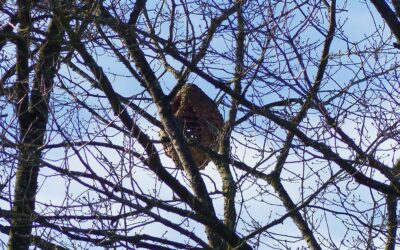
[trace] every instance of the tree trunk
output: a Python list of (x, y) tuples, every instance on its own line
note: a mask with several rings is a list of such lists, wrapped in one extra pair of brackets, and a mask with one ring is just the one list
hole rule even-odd
[[(49, 112), (48, 107), (49, 96), (53, 85), (53, 80), (56, 70), (56, 63), (59, 56), (61, 48), (60, 32), (55, 22), (51, 22), (49, 26), (46, 38), (43, 46), (40, 51), (39, 58), (35, 68), (35, 75), (31, 91), (29, 91), (29, 71), (28, 67), (29, 53), (29, 42), (27, 38), (17, 46), (18, 59), (17, 64), (17, 83), (14, 94), (16, 104), (16, 108), (19, 122), (20, 138), (18, 161), (18, 168), (16, 174), (16, 179), (13, 206), (12, 210), (13, 214), (9, 236), (8, 249), (29, 249), (33, 221), (34, 221), (35, 200), (38, 184), (38, 177), (41, 159), (42, 149)], [(24, 12), (25, 19), (20, 19), (21, 23), (21, 34), (28, 38), (29, 22), (29, 3), (20, 0), (19, 5), (21, 12)]]

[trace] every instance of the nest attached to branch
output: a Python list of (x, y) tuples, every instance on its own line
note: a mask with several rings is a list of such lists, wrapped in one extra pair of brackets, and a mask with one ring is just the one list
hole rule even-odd
[[(218, 134), (223, 125), (223, 119), (216, 105), (200, 88), (193, 84), (185, 84), (178, 92), (171, 103), (171, 107), (174, 117), (179, 123), (184, 135), (188, 141), (194, 144), (194, 146), (190, 146), (189, 149), (196, 165), (200, 169), (204, 169), (210, 160), (206, 153), (195, 147), (195, 145), (199, 144), (204, 147), (214, 150), (217, 150), (218, 144)], [(166, 155), (170, 157), (180, 169), (182, 168), (177, 154), (172, 144), (169, 140), (163, 140), (163, 138), (169, 138), (164, 130), (160, 131), (160, 136), (164, 142), (162, 143), (165, 150)]]

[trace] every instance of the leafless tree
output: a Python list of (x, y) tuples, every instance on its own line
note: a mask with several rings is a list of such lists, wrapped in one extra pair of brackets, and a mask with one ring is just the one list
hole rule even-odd
[[(400, 134), (400, 85), (398, 79), (400, 39), (400, 1), (316, 1), (175, 0), (147, 1), (143, 0), (77, 1), (2, 0), (0, 4), (0, 162), (0, 247), (11, 249), (135, 249), (394, 249), (399, 246), (397, 201), (400, 194)], [(194, 109), (187, 109), (181, 118), (176, 115), (177, 96), (189, 84), (199, 87), (208, 97), (197, 103), (204, 114), (212, 112), (204, 101), (209, 98), (221, 114), (224, 124), (216, 126), (208, 119), (199, 120)], [(207, 145), (198, 142), (206, 135), (195, 126), (206, 127), (214, 137)], [(199, 169), (196, 152), (205, 155), (210, 162), (204, 169)]]

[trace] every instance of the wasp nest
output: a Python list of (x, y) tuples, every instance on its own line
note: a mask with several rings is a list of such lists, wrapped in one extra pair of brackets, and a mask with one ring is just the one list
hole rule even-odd
[[(177, 94), (171, 103), (171, 108), (174, 116), (179, 123), (180, 126), (186, 139), (194, 145), (189, 147), (195, 163), (199, 169), (203, 169), (210, 161), (210, 160), (206, 153), (195, 147), (197, 143), (202, 146), (216, 151), (218, 145), (217, 138), (219, 129), (223, 126), (223, 119), (217, 108), (216, 104), (198, 87), (192, 84), (185, 84)], [(173, 146), (169, 140), (163, 140), (163, 146), (167, 155), (174, 161), (179, 168), (182, 168), (177, 155)], [(160, 131), (160, 138), (167, 138), (165, 131)]]

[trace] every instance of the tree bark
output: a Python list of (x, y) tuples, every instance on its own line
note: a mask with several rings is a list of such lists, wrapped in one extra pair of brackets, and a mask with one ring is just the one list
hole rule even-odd
[[(392, 250), (396, 249), (396, 237), (398, 225), (397, 216), (397, 206), (398, 196), (392, 195), (387, 195), (386, 199), (387, 221), (387, 237), (385, 246), (385, 250)], [(397, 161), (393, 167), (393, 173), (396, 178), (397, 179), (400, 172), (400, 162), (398, 159)]]

